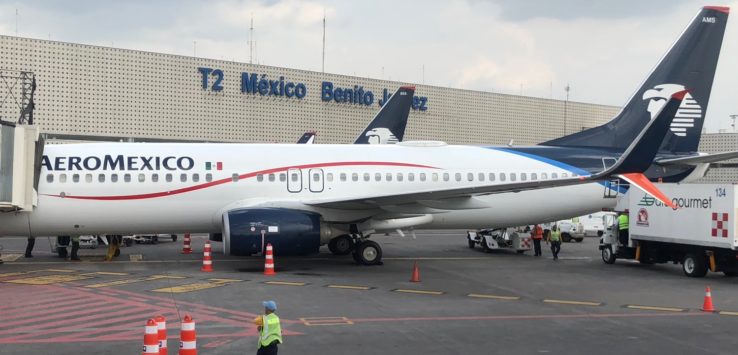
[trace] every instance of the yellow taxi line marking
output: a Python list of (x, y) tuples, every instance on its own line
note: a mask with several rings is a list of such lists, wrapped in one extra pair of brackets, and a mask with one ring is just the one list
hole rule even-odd
[(682, 308), (662, 307), (653, 306), (631, 305), (627, 305), (626, 308), (633, 309), (645, 310), (658, 311), (678, 312), (682, 312), (686, 310)]
[(468, 297), (477, 298), (493, 299), (506, 300), (519, 300), (522, 298), (515, 296), (502, 296), (486, 294), (476, 294), (472, 293), (467, 295)]
[(182, 276), (166, 275), (153, 275), (148, 278), (154, 280), (157, 279), (183, 279), (187, 278), (186, 276)]
[(361, 286), (343, 285), (329, 285), (326, 287), (331, 288), (343, 289), (360, 290), (370, 290), (371, 288), (372, 287), (365, 286)]
[(87, 285), (84, 287), (89, 288), (101, 288), (106, 287), (123, 285), (141, 282), (149, 281), (153, 281), (163, 279), (182, 279), (187, 277), (181, 276), (157, 275), (153, 275), (145, 278), (138, 278), (118, 280), (100, 283)]
[(394, 292), (408, 293), (417, 294), (438, 295), (443, 295), (444, 293), (445, 292), (437, 291), (429, 291), (421, 290), (401, 289), (395, 289)]
[(307, 284), (303, 282), (296, 282), (276, 281), (266, 281), (265, 284), (274, 285), (278, 285), (297, 286), (304, 286)]
[(3, 254), (0, 258), (0, 260), (2, 260), (6, 262), (14, 262), (24, 255), (22, 254)]
[(13, 272), (11, 273), (6, 273), (0, 274), (0, 278), (16, 276), (25, 275), (29, 274), (26, 272)]
[(76, 275), (49, 275), (45, 276), (42, 276), (26, 278), (10, 280), (3, 282), (10, 283), (22, 284), (35, 285), (46, 285), (56, 283), (61, 283), (66, 282), (77, 281), (91, 278), (90, 276)]
[(93, 272), (89, 273), (81, 274), (82, 275), (97, 275), (116, 276), (125, 276), (129, 275), (127, 273), (113, 272)]
[(56, 272), (69, 273), (76, 272), (76, 270), (62, 269), (43, 269), (45, 270), (32, 271), (35, 272), (41, 272), (45, 271), (52, 272)]
[(600, 306), (603, 304), (599, 302), (577, 301), (562, 300), (548, 299), (544, 299), (543, 301), (544, 303), (561, 304), (574, 305), (595, 306)]
[(165, 293), (183, 293), (196, 291), (214, 288), (221, 287), (227, 285), (224, 283), (199, 282), (201, 283), (195, 283), (182, 285), (151, 290), (152, 292)]
[(738, 312), (726, 311), (721, 311), (717, 314), (723, 315), (736, 316), (738, 316)]
[(355, 324), (351, 320), (345, 317), (310, 317), (308, 318), (301, 318), (299, 319), (304, 325), (309, 326), (316, 326), (337, 325), (350, 325)]
[(207, 280), (214, 283), (228, 283), (241, 282), (245, 280), (235, 279), (216, 278), (212, 278)]

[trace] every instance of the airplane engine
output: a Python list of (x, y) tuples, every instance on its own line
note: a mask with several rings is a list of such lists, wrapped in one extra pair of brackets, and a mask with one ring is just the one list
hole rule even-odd
[(270, 242), (276, 255), (304, 255), (318, 252), (320, 246), (337, 235), (334, 228), (322, 222), (320, 214), (307, 211), (273, 208), (247, 208), (228, 211), (223, 216), (223, 231), (222, 236), (225, 255), (245, 256), (260, 253)]

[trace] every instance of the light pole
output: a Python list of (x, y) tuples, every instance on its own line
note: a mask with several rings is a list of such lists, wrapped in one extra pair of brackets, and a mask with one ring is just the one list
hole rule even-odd
[(732, 122), (731, 126), (733, 129), (734, 134), (736, 131), (736, 119), (738, 118), (738, 114), (731, 114), (733, 115), (729, 115), (729, 116), (733, 122)]
[(566, 135), (567, 129), (567, 117), (568, 111), (567, 113), (569, 96), (570, 88), (570, 84), (569, 86), (568, 82), (564, 89), (566, 93), (566, 98), (564, 106), (564, 126), (563, 124), (564, 135)]

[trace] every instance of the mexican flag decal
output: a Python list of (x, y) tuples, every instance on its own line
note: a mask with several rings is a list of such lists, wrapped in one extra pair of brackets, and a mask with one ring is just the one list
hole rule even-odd
[(205, 165), (205, 169), (208, 170), (221, 170), (223, 169), (223, 165), (222, 162), (206, 162)]

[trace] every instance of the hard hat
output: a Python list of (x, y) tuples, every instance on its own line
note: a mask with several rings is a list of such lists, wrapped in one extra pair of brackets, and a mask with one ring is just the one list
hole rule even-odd
[(271, 311), (276, 311), (277, 307), (277, 305), (275, 301), (271, 301), (271, 300), (269, 301), (265, 301), (263, 302), (263, 306), (267, 309)]

